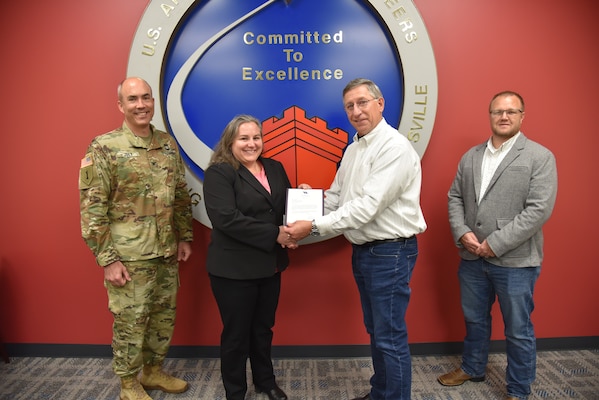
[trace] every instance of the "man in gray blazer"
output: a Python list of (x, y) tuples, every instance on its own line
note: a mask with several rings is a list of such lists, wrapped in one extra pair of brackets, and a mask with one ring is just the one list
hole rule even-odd
[(506, 91), (495, 95), (490, 104), (490, 120), (492, 135), (488, 141), (469, 150), (462, 158), (448, 196), (449, 223), (461, 258), (458, 275), (460, 283), (462, 310), (467, 324), (461, 367), (437, 378), (442, 385), (457, 386), (469, 380), (479, 382), (484, 380), (491, 333), (491, 308), (497, 296), (505, 325), (507, 363), (506, 379), (508, 399), (526, 399), (530, 393), (530, 385), (535, 380), (536, 366), (536, 342), (531, 316), (534, 307), (533, 298), (534, 286), (540, 272), (543, 255), (543, 238), (542, 227), (552, 213), (557, 193), (557, 174), (555, 157), (548, 149), (528, 139), (520, 130), (525, 115), (523, 98), (515, 92)]

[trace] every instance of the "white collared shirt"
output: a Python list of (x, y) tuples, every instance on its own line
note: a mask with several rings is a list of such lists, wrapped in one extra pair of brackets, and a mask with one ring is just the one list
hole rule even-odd
[(322, 234), (341, 233), (353, 244), (361, 244), (375, 240), (409, 237), (422, 232), (427, 228), (420, 206), (421, 172), (420, 158), (409, 141), (383, 119), (372, 131), (360, 138), (356, 135), (346, 150), (341, 163), (331, 187), (325, 193), (325, 216), (316, 218), (315, 222)]
[(484, 195), (493, 176), (499, 165), (513, 146), (517, 138), (521, 132), (518, 133), (505, 142), (497, 149), (492, 145), (492, 138), (489, 138), (483, 157), (481, 168), (481, 183), (480, 194), (478, 200), (479, 205)]

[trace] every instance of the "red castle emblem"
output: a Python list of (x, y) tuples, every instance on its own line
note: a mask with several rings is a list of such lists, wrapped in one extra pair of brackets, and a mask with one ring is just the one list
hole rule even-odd
[(315, 188), (328, 188), (334, 178), (338, 164), (348, 143), (348, 133), (338, 128), (332, 130), (327, 128), (327, 122), (319, 118), (306, 118), (306, 111), (296, 106), (293, 106), (285, 110), (282, 118), (272, 117), (263, 121), (263, 132), (264, 150), (263, 155), (280, 161), (284, 166), (291, 182), (292, 188), (301, 183), (306, 183)]

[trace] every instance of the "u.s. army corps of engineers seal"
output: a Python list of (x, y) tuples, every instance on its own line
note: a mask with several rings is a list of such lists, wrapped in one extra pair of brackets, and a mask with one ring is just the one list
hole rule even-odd
[[(181, 147), (187, 167), (187, 178), (194, 203), (194, 218), (210, 227), (202, 199), (202, 176), (225, 124), (236, 114), (251, 114), (262, 120), (281, 117), (290, 108), (301, 109), (317, 128), (324, 121), (323, 132), (333, 128), (353, 133), (342, 106), (341, 93), (347, 82), (358, 77), (370, 78), (379, 85), (385, 98), (385, 118), (410, 140), (422, 158), (431, 137), (437, 105), (437, 74), (433, 50), (424, 24), (414, 4), (408, 0), (243, 0), (152, 0), (145, 10), (132, 43), (127, 74), (144, 78), (154, 90), (156, 109), (153, 125), (172, 133)], [(294, 168), (301, 168), (301, 160), (297, 159)], [(318, 146), (319, 141), (307, 146)]]

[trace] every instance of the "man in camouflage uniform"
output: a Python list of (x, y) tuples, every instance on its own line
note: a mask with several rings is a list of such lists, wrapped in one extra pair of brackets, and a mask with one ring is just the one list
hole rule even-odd
[[(144, 389), (158, 389), (170, 393), (183, 393), (189, 387), (186, 382), (165, 373), (161, 367), (170, 345), (174, 328), (177, 290), (179, 285), (178, 262), (187, 260), (191, 254), (192, 228), (191, 204), (185, 180), (184, 167), (174, 137), (154, 128), (150, 123), (154, 113), (154, 101), (149, 84), (140, 78), (127, 78), (118, 86), (118, 107), (124, 115), (124, 122), (121, 128), (97, 137), (91, 143), (81, 163), (79, 185), (82, 236), (103, 269), (110, 310), (114, 317), (113, 332), (113, 369), (121, 379), (120, 400), (152, 400)], [(139, 381), (137, 375), (141, 369), (142, 373)]]

